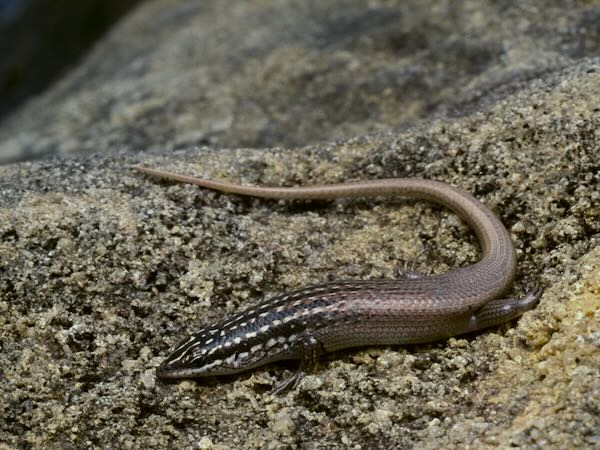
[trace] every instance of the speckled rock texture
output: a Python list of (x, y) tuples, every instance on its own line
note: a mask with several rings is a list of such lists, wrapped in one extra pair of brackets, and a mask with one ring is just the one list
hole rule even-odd
[[(165, 0), (146, 3), (97, 48), (87, 61), (48, 93), (30, 103), (0, 127), (0, 154), (4, 162), (33, 157), (36, 161), (0, 166), (0, 448), (78, 449), (82, 448), (305, 449), (442, 448), (600, 448), (600, 5), (594, 1), (535, 2), (353, 1), (307, 2), (273, 1), (234, 2)], [(184, 173), (251, 184), (302, 185), (414, 175), (444, 181), (474, 194), (495, 211), (511, 232), (520, 262), (513, 295), (520, 295), (538, 283), (546, 288), (540, 304), (517, 321), (498, 328), (429, 345), (369, 348), (330, 355), (291, 392), (273, 397), (269, 389), (295, 371), (294, 363), (266, 367), (235, 377), (166, 383), (155, 378), (154, 369), (183, 336), (272, 294), (324, 280), (393, 278), (408, 259), (421, 271), (438, 273), (478, 260), (478, 248), (469, 229), (449, 211), (420, 201), (271, 202), (223, 195), (190, 186), (157, 181), (129, 169), (138, 162)]]

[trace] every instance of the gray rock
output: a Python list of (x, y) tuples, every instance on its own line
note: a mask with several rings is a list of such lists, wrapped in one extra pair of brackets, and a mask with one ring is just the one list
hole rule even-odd
[[(0, 130), (0, 153), (5, 161), (34, 157), (38, 161), (0, 166), (0, 442), (16, 448), (487, 448), (509, 447), (538, 448), (592, 447), (600, 445), (599, 232), (600, 69), (598, 23), (600, 10), (594, 3), (468, 2), (238, 2), (149, 2), (102, 43), (91, 57), (56, 87), (15, 114)], [(516, 322), (496, 329), (427, 346), (361, 349), (323, 358), (318, 371), (306, 377), (294, 392), (274, 398), (267, 390), (294, 370), (294, 365), (266, 367), (234, 378), (166, 384), (155, 378), (153, 369), (180, 339), (202, 326), (277, 292), (328, 279), (393, 277), (405, 260), (414, 259), (418, 269), (440, 272), (476, 261), (479, 252), (468, 229), (449, 212), (421, 202), (353, 201), (319, 204), (269, 202), (222, 195), (191, 186), (155, 181), (128, 168), (137, 162), (181, 172), (254, 184), (293, 185), (400, 176), (417, 176), (442, 180), (472, 193), (493, 209), (512, 232), (520, 263), (515, 296), (539, 282), (547, 287), (540, 305)]]

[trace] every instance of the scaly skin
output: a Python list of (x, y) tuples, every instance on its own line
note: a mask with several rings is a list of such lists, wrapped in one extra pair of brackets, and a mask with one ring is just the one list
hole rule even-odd
[(157, 370), (161, 378), (181, 378), (233, 374), (283, 359), (300, 359), (307, 365), (321, 353), (352, 347), (371, 345), (409, 344), (429, 342), (499, 324), (517, 317), (535, 305), (541, 293), (538, 288), (521, 299), (499, 299), (511, 287), (516, 271), (515, 251), (509, 233), (496, 216), (473, 196), (441, 182), (419, 179), (387, 179), (335, 185), (287, 188), (246, 186), (186, 176), (159, 170), (135, 166), (138, 171), (154, 176), (197, 185), (225, 193), (272, 199), (330, 199), (352, 197), (397, 196), (432, 201), (451, 209), (466, 221), (476, 234), (482, 249), (482, 258), (475, 264), (438, 275), (405, 277), (397, 280), (345, 281), (322, 284), (278, 295), (214, 325), (203, 329), (180, 344)]

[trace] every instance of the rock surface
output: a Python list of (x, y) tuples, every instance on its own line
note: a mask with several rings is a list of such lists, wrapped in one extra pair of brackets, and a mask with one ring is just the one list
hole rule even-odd
[(74, 65), (102, 34), (140, 0), (88, 0), (84, 2), (77, 0), (1, 0), (0, 5), (0, 73), (0, 120), (27, 98), (40, 93), (46, 88), (66, 70)]
[[(0, 128), (0, 156), (5, 162), (30, 157), (39, 161), (0, 166), (0, 442), (11, 448), (499, 448), (600, 447), (600, 179), (600, 60), (599, 5), (594, 2), (460, 2), (372, 1), (291, 2), (164, 1), (148, 2), (101, 45), (84, 64), (49, 93), (31, 102)], [(415, 260), (418, 269), (437, 273), (475, 261), (479, 253), (469, 230), (451, 213), (423, 202), (351, 201), (317, 204), (271, 202), (224, 196), (190, 186), (159, 182), (133, 172), (128, 166), (138, 162), (181, 172), (254, 184), (291, 185), (415, 175), (442, 180), (472, 193), (493, 209), (512, 232), (520, 263), (514, 296), (541, 282), (546, 288), (539, 306), (513, 324), (427, 346), (361, 349), (330, 356), (291, 393), (275, 397), (267, 392), (295, 369), (293, 364), (267, 367), (233, 378), (167, 384), (157, 380), (153, 370), (182, 336), (271, 294), (328, 279), (394, 277), (405, 260)]]

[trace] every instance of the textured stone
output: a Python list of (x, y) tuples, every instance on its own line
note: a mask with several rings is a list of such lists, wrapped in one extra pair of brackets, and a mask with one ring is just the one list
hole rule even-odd
[[(493, 448), (513, 446), (528, 448), (594, 447), (600, 445), (600, 268), (597, 242), (600, 234), (600, 102), (600, 38), (595, 27), (600, 10), (594, 2), (324, 2), (162, 2), (149, 2), (98, 47), (93, 56), (52, 91), (29, 104), (0, 129), (0, 154), (6, 159), (58, 155), (62, 158), (0, 166), (0, 441), (21, 448)], [(290, 393), (275, 398), (267, 392), (296, 368), (293, 364), (266, 367), (232, 378), (163, 384), (151, 371), (179, 340), (196, 329), (274, 293), (329, 279), (394, 277), (406, 260), (414, 260), (417, 270), (437, 273), (476, 261), (479, 252), (468, 229), (449, 212), (426, 203), (376, 200), (327, 203), (273, 202), (225, 196), (191, 186), (160, 182), (133, 172), (128, 166), (138, 162), (185, 173), (257, 184), (290, 185), (400, 176), (440, 179), (474, 194), (496, 212), (512, 233), (520, 263), (515, 296), (541, 282), (546, 288), (539, 306), (514, 324), (430, 345), (348, 351), (327, 358)]]

